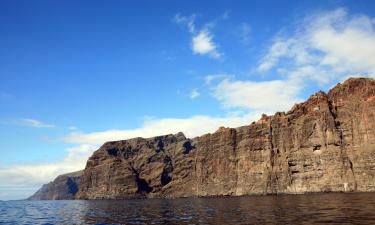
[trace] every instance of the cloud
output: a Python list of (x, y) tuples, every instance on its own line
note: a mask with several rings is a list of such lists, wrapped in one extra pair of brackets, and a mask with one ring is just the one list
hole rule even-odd
[(225, 78), (216, 85), (213, 89), (213, 96), (226, 107), (229, 108), (243, 108), (248, 110), (252, 110), (268, 112), (284, 111), (289, 109), (295, 103), (301, 101), (301, 100), (297, 98), (298, 94), (302, 87), (298, 80), (281, 80), (259, 81), (248, 81), (236, 80)]
[(342, 7), (332, 11), (319, 12), (307, 17), (293, 29), (292, 33), (285, 34), (280, 34), (275, 37), (270, 46), (257, 67), (257, 72), (264, 73), (274, 69), (278, 71), (286, 71), (287, 76), (306, 78), (325, 84), (333, 80), (342, 78), (350, 74), (375, 75), (375, 43), (374, 18), (362, 14), (350, 15)]
[(293, 41), (294, 40), (275, 40), (271, 46), (268, 50), (267, 54), (265, 55), (260, 63), (257, 68), (258, 72), (266, 72), (274, 67), (278, 62), (280, 57), (285, 56), (286, 56)]
[(23, 126), (27, 126), (39, 128), (51, 128), (55, 127), (54, 125), (43, 122), (35, 119), (26, 118), (24, 119), (19, 119), (13, 122), (15, 123), (15, 124)]
[(76, 130), (79, 129), (75, 126), (69, 126), (68, 129), (74, 131), (72, 130)]
[(210, 32), (209, 30), (206, 29), (202, 30), (197, 34), (192, 37), (192, 50), (194, 54), (204, 55), (208, 55), (213, 58), (218, 60), (221, 56), (221, 52), (220, 54), (217, 50), (217, 46), (213, 41), (213, 36)]
[[(176, 14), (174, 18), (174, 22), (180, 25), (186, 26), (188, 30), (191, 35), (191, 47), (193, 54), (202, 55), (207, 55), (214, 59), (219, 59), (223, 56), (218, 50), (218, 45), (214, 41), (214, 36), (210, 30), (214, 25), (214, 23), (207, 23), (198, 31), (195, 24), (195, 18), (196, 18), (195, 14), (188, 17), (179, 15), (181, 14)], [(222, 18), (227, 18), (229, 13), (224, 13)]]
[(72, 133), (63, 138), (63, 140), (69, 143), (75, 143), (80, 144), (84, 143), (95, 144), (101, 144), (107, 141), (122, 140), (137, 137), (151, 137), (166, 134), (177, 133), (181, 131), (188, 137), (195, 137), (207, 133), (211, 133), (217, 130), (221, 126), (235, 127), (248, 124), (260, 118), (261, 112), (253, 112), (245, 115), (235, 115), (229, 114), (228, 116), (220, 117), (212, 117), (203, 115), (199, 115), (187, 118), (169, 118), (145, 120), (142, 126), (134, 129), (116, 130), (108, 130), (99, 132), (83, 133)]
[(209, 85), (214, 81), (221, 80), (225, 78), (234, 78), (234, 76), (233, 75), (223, 74), (211, 74), (204, 76), (204, 78), (203, 78), (205, 82), (205, 84)]
[(180, 25), (185, 26), (187, 27), (189, 32), (191, 33), (195, 33), (195, 21), (196, 15), (194, 14), (188, 17), (184, 16), (179, 15), (181, 14), (176, 14), (174, 18), (174, 22)]
[(200, 96), (200, 94), (197, 89), (193, 89), (190, 94), (190, 98), (193, 99), (194, 99)]
[(56, 178), (59, 175), (75, 171), (82, 170), (85, 166), (87, 159), (98, 146), (97, 145), (84, 144), (67, 149), (67, 155), (62, 161), (50, 163), (41, 163), (39, 162), (23, 164), (15, 164), (7, 166), (0, 166), (0, 190), (5, 190), (8, 194), (5, 196), (0, 196), (3, 199), (8, 199), (25, 198), (34, 193), (41, 185), (49, 182)]
[(244, 23), (240, 24), (238, 32), (239, 38), (240, 38), (242, 43), (247, 45), (248, 43), (249, 45), (250, 40), (251, 26), (247, 23)]

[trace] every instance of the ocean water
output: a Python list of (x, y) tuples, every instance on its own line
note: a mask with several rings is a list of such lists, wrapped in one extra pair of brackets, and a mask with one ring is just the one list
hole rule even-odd
[(329, 193), (325, 194), (294, 195), (266, 196), (231, 197), (209, 198), (158, 199), (130, 200), (53, 201), (14, 201), (0, 202), (0, 224), (375, 224), (375, 193), (353, 193), (349, 194), (337, 193)]

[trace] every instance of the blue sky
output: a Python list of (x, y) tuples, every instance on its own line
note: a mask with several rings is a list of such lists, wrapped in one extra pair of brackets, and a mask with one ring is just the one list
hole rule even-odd
[(0, 199), (14, 199), (26, 197), (37, 189), (41, 184), (49, 181), (59, 174), (82, 169), (88, 156), (105, 141), (123, 139), (139, 136), (145, 137), (182, 131), (189, 137), (215, 131), (220, 125), (234, 127), (248, 124), (258, 119), (260, 114), (287, 110), (296, 102), (302, 101), (318, 90), (326, 90), (350, 76), (375, 76), (375, 3), (371, 1), (164, 1), (10, 1), (0, 0), (0, 154)]

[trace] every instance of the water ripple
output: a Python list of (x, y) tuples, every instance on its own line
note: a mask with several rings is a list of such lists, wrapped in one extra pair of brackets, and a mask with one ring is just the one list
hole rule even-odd
[(367, 224), (375, 221), (375, 193), (357, 193), (349, 194), (331, 193), (329, 194), (295, 195), (238, 197), (208, 198), (162, 199), (136, 200), (66, 201), (14, 201), (0, 202), (0, 224), (137, 224), (257, 224)]

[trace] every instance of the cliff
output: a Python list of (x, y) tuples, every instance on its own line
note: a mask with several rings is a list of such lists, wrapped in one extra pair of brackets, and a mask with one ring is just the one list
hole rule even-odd
[(28, 198), (28, 200), (54, 200), (71, 199), (75, 199), (75, 196), (78, 190), (79, 185), (80, 181), (80, 176), (82, 175), (82, 171), (78, 171), (76, 172), (70, 173), (58, 176), (55, 180), (47, 184), (44, 184), (38, 191)]
[(135, 197), (172, 197), (265, 194), (343, 191), (375, 191), (375, 116), (375, 80), (356, 77), (338, 85), (327, 93), (319, 92), (311, 96), (306, 102), (296, 105), (287, 113), (277, 113), (272, 116), (264, 115), (258, 122), (238, 128), (221, 128), (214, 133), (191, 139), (186, 138), (182, 133), (145, 139), (141, 138), (106, 143), (90, 157), (83, 173), (77, 199), (111, 199)]
[(122, 141), (108, 142), (102, 146), (89, 158), (82, 174), (78, 192), (75, 197), (79, 199), (117, 199), (139, 197), (174, 197), (205, 196), (266, 194), (324, 192), (375, 191), (375, 117), (375, 83), (374, 79), (352, 78), (336, 86), (327, 93), (321, 92), (314, 94), (305, 102), (295, 105), (289, 112), (279, 112), (272, 116), (263, 115), (260, 120), (239, 128), (219, 128), (216, 132), (191, 139), (187, 138), (181, 133), (150, 138), (136, 138)]

